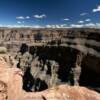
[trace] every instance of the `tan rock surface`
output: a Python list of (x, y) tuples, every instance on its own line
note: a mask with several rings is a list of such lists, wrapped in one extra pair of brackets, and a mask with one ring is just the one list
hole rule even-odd
[(3, 58), (1, 61), (0, 59), (0, 100), (100, 100), (100, 94), (94, 91), (88, 89), (84, 87), (74, 86), (73, 87), (65, 85), (58, 86), (44, 91), (43, 92), (39, 92), (33, 93), (35, 92), (30, 93), (25, 92), (22, 88), (22, 74), (20, 70), (16, 68), (10, 68), (5, 66), (9, 66), (4, 62)]

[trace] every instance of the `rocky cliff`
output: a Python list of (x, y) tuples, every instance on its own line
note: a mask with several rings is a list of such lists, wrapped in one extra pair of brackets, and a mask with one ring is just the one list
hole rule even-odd
[(16, 66), (22, 70), (23, 74), (23, 83), (22, 88), (26, 91), (30, 92), (35, 91), (42, 91), (52, 87), (64, 84), (64, 85), (67, 84), (73, 86), (73, 85), (77, 86), (81, 85), (97, 91), (100, 92), (100, 30), (98, 29), (28, 29), (21, 28), (16, 29), (2, 28), (0, 30), (0, 46), (5, 46), (7, 49), (9, 53), (14, 54), (14, 56), (17, 61), (18, 62)]
[[(33, 80), (31, 83), (30, 89), (32, 89), (32, 91), (39, 91), (44, 90), (48, 88), (52, 87), (53, 84), (59, 85), (60, 84), (66, 84), (75, 85), (80, 84), (78, 85), (86, 86), (90, 88), (97, 89), (95, 90), (100, 91), (99, 89), (100, 85), (100, 66), (99, 68), (100, 62), (100, 58), (95, 56), (95, 55), (88, 54), (84, 54), (84, 53), (79, 51), (79, 50), (68, 47), (62, 46), (33, 46), (29, 47), (24, 45), (24, 46), (21, 47), (20, 53), (19, 53), (16, 55), (20, 54), (21, 58), (18, 59), (24, 59), (22, 61), (20, 60), (19, 60), (18, 67), (21, 68), (20, 65), (24, 60), (31, 56), (32, 58), (32, 59), (29, 64), (30, 69), (29, 73), (27, 70), (25, 77), (30, 77), (30, 79), (26, 81)], [(28, 49), (24, 49), (26, 48), (30, 48), (29, 51), (29, 54), (27, 54), (28, 50), (27, 52)], [(22, 69), (27, 67), (23, 66), (22, 65)], [(55, 77), (55, 79), (51, 78), (54, 77)], [(52, 85), (49, 84), (53, 83), (52, 84)], [(26, 83), (28, 82), (24, 82)]]
[(72, 86), (64, 85), (56, 86), (50, 89), (40, 92), (25, 92), (22, 88), (22, 78), (23, 74), (22, 74), (21, 70), (20, 70), (16, 68), (10, 68), (10, 66), (8, 66), (8, 64), (3, 60), (5, 59), (0, 59), (0, 100), (60, 100), (58, 99), (62, 100), (66, 100), (64, 99), (69, 100), (99, 100), (100, 98), (100, 94), (86, 88), (77, 86)]
[(64, 46), (72, 48), (77, 49), (87, 54), (88, 53), (89, 53), (96, 56), (100, 57), (99, 50), (100, 52), (100, 37), (99, 39), (100, 35), (100, 30), (98, 29), (39, 29), (23, 28), (0, 28), (0, 45), (4, 45), (6, 46), (8, 50), (14, 50), (12, 51), (17, 52), (22, 43), (25, 43), (29, 45), (41, 45), (39, 46), (44, 45), (57, 45), (57, 44), (61, 46)]

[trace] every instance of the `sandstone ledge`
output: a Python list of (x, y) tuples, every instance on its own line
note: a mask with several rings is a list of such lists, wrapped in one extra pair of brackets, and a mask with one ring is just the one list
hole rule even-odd
[(0, 60), (0, 100), (100, 100), (100, 94), (94, 91), (88, 89), (84, 87), (75, 86), (71, 87), (73, 86), (63, 85), (54, 87), (41, 92), (25, 92), (22, 88), (22, 73), (19, 69), (15, 68), (11, 68), (7, 67), (7, 64), (2, 60)]

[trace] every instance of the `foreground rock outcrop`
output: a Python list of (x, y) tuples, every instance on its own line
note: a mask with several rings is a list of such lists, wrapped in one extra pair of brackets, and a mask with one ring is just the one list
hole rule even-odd
[(0, 100), (100, 100), (100, 94), (94, 91), (88, 89), (84, 87), (75, 86), (71, 87), (72, 86), (64, 85), (56, 86), (41, 92), (25, 92), (22, 88), (22, 73), (19, 69), (15, 68), (10, 68), (6, 62), (5, 62), (3, 58), (0, 58)]
[[(16, 60), (18, 60), (18, 62), (17, 67), (23, 70), (24, 73), (29, 66), (30, 70), (29, 72), (28, 70), (26, 74), (25, 72), (25, 81), (23, 81), (24, 87), (23, 89), (27, 91), (41, 91), (46, 89), (52, 87), (52, 85), (57, 84), (55, 85), (60, 85), (64, 83), (67, 83), (71, 85), (79, 85), (92, 88), (93, 89), (99, 92), (100, 92), (100, 66), (99, 68), (100, 62), (100, 58), (92, 55), (86, 54), (75, 49), (70, 48), (62, 46), (29, 46), (25, 44), (24, 43), (21, 47), (19, 52), (17, 53)], [(30, 84), (30, 88), (29, 90), (29, 86)], [(25, 85), (26, 84), (27, 84), (29, 85)], [(27, 65), (26, 63), (27, 61)], [(30, 83), (31, 81), (31, 85)], [(26, 87), (28, 86), (28, 88)]]

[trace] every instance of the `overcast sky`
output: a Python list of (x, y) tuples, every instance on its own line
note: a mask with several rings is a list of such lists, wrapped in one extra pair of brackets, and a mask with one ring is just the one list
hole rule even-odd
[(0, 26), (4, 26), (2, 25), (9, 26), (22, 26), (20, 25), (27, 26), (34, 26), (39, 27), (37, 26), (55, 27), (78, 27), (89, 26), (91, 27), (96, 26), (100, 26), (100, 0), (0, 0)]

